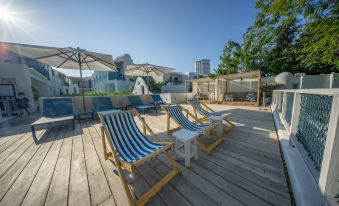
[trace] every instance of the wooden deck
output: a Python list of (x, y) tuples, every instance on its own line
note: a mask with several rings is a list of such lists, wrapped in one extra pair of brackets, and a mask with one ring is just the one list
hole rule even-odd
[[(127, 204), (119, 179), (114, 172), (114, 165), (109, 161), (104, 160), (101, 140), (99, 134), (99, 126), (98, 121), (85, 121), (76, 125), (74, 132), (71, 125), (62, 125), (51, 127), (37, 127), (37, 136), (42, 140), (38, 145), (34, 144), (28, 125), (8, 129), (0, 128), (0, 132), (4, 135), (0, 139), (0, 205), (32, 205), (36, 206), (45, 205), (117, 205), (122, 206)], [(233, 113), (229, 118), (238, 126), (223, 136), (225, 140), (209, 157), (199, 151), (199, 161), (191, 161), (191, 168), (182, 167), (183, 171), (182, 175), (176, 177), (157, 194), (147, 205), (161, 206), (166, 205), (201, 205), (205, 206), (224, 205), (291, 205), (290, 195), (287, 186), (279, 148), (271, 113), (260, 111), (256, 108), (238, 107), (231, 107), (223, 105), (210, 106), (218, 111)], [(139, 196), (152, 185), (169, 171), (169, 163), (164, 158), (160, 157), (149, 162), (143, 166), (134, 174), (129, 174), (128, 179), (135, 195)], [(162, 115), (145, 115), (146, 121), (154, 131), (162, 138), (166, 140), (173, 139), (165, 134), (166, 128), (166, 116)], [(179, 164), (184, 165), (182, 160), (178, 160)]]

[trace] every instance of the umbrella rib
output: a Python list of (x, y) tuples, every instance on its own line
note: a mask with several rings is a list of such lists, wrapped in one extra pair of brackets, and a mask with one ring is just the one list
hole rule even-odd
[(88, 54), (84, 55), (86, 56), (81, 60), (81, 63), (87, 63), (87, 61), (85, 61), (88, 56)]
[(57, 51), (61, 52), (59, 53), (50, 55), (42, 57), (36, 58), (34, 59), (38, 60), (51, 57), (56, 56), (60, 56), (62, 54), (68, 55), (66, 54), (71, 52), (71, 51), (64, 53), (66, 52), (60, 51), (58, 48)]
[(88, 56), (93, 57), (91, 58), (95, 59), (100, 62), (101, 61), (105, 63), (115, 67), (115, 65), (108, 62), (104, 60), (98, 58), (93, 55), (88, 54)]
[[(71, 58), (76, 54), (74, 52), (70, 57), (66, 58), (65, 59), (61, 64), (57, 66), (57, 68), (61, 67), (63, 65)], [(63, 56), (62, 58), (64, 58)]]

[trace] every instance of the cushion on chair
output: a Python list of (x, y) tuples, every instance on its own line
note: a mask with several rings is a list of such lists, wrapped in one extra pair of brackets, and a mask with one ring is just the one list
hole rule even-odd
[(42, 116), (50, 118), (60, 117), (69, 116), (73, 116), (73, 109), (72, 98), (47, 98), (42, 100), (43, 101)]

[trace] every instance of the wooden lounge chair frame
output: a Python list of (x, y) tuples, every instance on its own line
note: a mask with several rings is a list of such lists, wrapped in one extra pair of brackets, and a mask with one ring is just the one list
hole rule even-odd
[[(198, 138), (195, 140), (198, 148), (205, 153), (205, 154), (210, 155), (213, 150), (223, 142), (223, 140), (216, 130), (218, 125), (214, 124), (212, 125), (206, 129), (198, 132), (200, 136), (201, 135), (205, 135), (211, 133), (211, 135), (215, 137), (216, 139), (211, 145), (207, 146)], [(172, 106), (162, 106), (163, 110), (167, 113), (167, 134), (171, 134), (176, 131), (184, 128), (181, 123), (176, 120), (167, 109), (167, 108)], [(179, 105), (174, 105), (180, 107), (182, 111), (186, 112), (186, 117), (188, 120), (190, 116), (191, 117), (196, 120), (195, 121), (197, 124), (198, 122), (196, 118), (196, 117), (187, 110)], [(178, 126), (174, 128), (170, 129), (170, 127), (171, 117)]]
[[(200, 112), (199, 112), (197, 107), (196, 107), (192, 101), (188, 101), (189, 104), (193, 107), (195, 118), (197, 121), (197, 122), (201, 123), (205, 122), (209, 120), (208, 116), (206, 116)], [(223, 117), (223, 121), (224, 121), (229, 125), (228, 127), (224, 127), (223, 130), (226, 133), (235, 127), (235, 126), (232, 122), (227, 119), (227, 116), (231, 114), (229, 113), (222, 115)], [(201, 105), (204, 106), (206, 111), (211, 113), (215, 113), (216, 112), (205, 104), (206, 103), (200, 102)], [(198, 112), (204, 117), (198, 118), (198, 117)]]
[[(114, 147), (111, 140), (108, 139), (109, 145), (107, 149), (106, 138), (110, 138), (109, 137), (109, 133), (105, 122), (102, 114), (99, 115), (102, 125), (100, 126), (103, 145), (104, 156), (105, 160), (110, 160), (114, 162), (116, 166), (120, 180), (122, 183), (123, 188), (127, 196), (129, 206), (140, 206), (144, 205), (155, 195), (160, 191), (162, 187), (178, 174), (181, 174), (181, 170), (180, 166), (174, 159), (171, 154), (167, 151), (175, 145), (171, 142), (161, 142), (160, 140), (146, 123), (144, 119), (138, 112), (136, 109), (131, 110), (119, 112), (120, 113), (132, 112), (132, 114), (138, 118), (141, 122), (143, 127), (143, 133), (146, 137), (146, 133), (149, 132), (148, 136), (152, 138), (156, 144), (157, 143), (164, 144), (165, 146), (157, 151), (152, 153), (146, 157), (143, 158), (131, 164), (123, 160), (118, 158), (118, 152)], [(123, 170), (124, 169), (130, 172), (134, 171), (141, 165), (150, 160), (161, 154), (163, 154), (167, 157), (174, 168), (164, 177), (146, 192), (137, 200), (134, 200)], [(118, 114), (117, 112), (113, 114)]]

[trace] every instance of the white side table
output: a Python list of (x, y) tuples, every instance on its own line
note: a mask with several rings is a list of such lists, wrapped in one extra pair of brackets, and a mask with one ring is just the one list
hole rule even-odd
[[(175, 138), (175, 150), (176, 156), (179, 156), (185, 159), (185, 165), (186, 167), (190, 167), (190, 159), (195, 156), (195, 160), (198, 160), (197, 152), (197, 148), (195, 140), (199, 135), (197, 132), (192, 131), (184, 129), (180, 129), (180, 130), (173, 133), (173, 137)], [(192, 146), (192, 150), (191, 152), (191, 148)]]
[(223, 131), (223, 123), (222, 125), (223, 119), (224, 117), (220, 115), (221, 116), (217, 115), (219, 116), (215, 115), (213, 115), (209, 117), (210, 123), (216, 123), (218, 125), (217, 130), (219, 135), (222, 135)]

